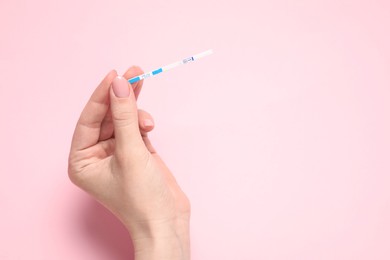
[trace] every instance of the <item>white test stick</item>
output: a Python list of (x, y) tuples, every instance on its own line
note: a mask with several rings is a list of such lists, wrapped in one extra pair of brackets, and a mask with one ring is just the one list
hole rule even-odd
[(130, 83), (134, 83), (140, 80), (155, 76), (156, 75), (165, 71), (167, 71), (176, 67), (189, 63), (206, 56), (210, 55), (214, 52), (211, 49), (206, 51), (192, 56), (165, 66), (159, 68), (149, 72), (143, 74), (132, 78), (127, 81)]

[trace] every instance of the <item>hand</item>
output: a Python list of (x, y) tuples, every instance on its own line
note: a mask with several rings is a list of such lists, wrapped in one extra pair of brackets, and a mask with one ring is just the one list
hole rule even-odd
[(132, 67), (125, 73), (124, 77), (118, 77), (116, 71), (112, 71), (107, 75), (96, 89), (82, 112), (75, 129), (70, 152), (68, 173), (72, 182), (90, 194), (120, 219), (130, 232), (134, 246), (136, 260), (149, 259), (189, 259), (189, 230), (190, 204), (188, 199), (177, 184), (173, 175), (153, 148), (147, 134), (154, 128), (152, 117), (144, 111), (137, 109), (136, 100), (141, 90), (143, 82), (139, 81), (131, 86), (126, 79), (142, 74), (142, 70), (137, 67)]

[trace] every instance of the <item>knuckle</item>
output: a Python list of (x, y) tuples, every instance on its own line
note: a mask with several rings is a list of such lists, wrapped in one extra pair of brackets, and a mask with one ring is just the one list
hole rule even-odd
[(80, 186), (80, 182), (81, 182), (79, 170), (74, 166), (76, 165), (69, 164), (68, 167), (68, 177), (72, 183), (76, 185), (76, 186)]
[(80, 180), (79, 176), (78, 171), (75, 166), (74, 164), (69, 163), (68, 166), (68, 176), (71, 182), (76, 185), (78, 186)]
[(132, 125), (134, 125), (136, 122), (135, 118), (136, 118), (135, 114), (133, 112), (129, 111), (116, 111), (116, 113), (113, 113), (112, 118), (115, 123), (116, 126), (120, 127), (124, 127)]
[(82, 175), (84, 168), (89, 165), (88, 164), (83, 163), (83, 157), (81, 153), (79, 152), (75, 152), (71, 153), (68, 159), (68, 176), (72, 183), (76, 185), (77, 186), (81, 186), (82, 181)]

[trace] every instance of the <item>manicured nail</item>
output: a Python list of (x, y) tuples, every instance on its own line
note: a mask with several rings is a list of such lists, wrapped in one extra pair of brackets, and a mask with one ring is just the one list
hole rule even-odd
[(112, 85), (113, 91), (116, 97), (123, 98), (128, 97), (130, 93), (130, 91), (127, 80), (120, 76), (118, 76), (113, 80)]
[(154, 125), (153, 121), (149, 119), (145, 119), (144, 122), (144, 126), (146, 127), (153, 126)]

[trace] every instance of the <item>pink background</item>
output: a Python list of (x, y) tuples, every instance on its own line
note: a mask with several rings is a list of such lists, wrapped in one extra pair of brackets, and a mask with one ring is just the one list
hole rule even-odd
[(131, 245), (126, 231), (114, 217), (82, 191), (72, 185), (67, 176), (67, 158), (74, 126), (85, 103), (96, 86), (107, 72), (114, 67), (120, 74), (135, 63), (149, 70), (210, 48), (214, 49), (215, 55), (146, 81), (138, 105), (153, 114), (157, 126), (150, 137), (192, 202), (192, 259), (212, 260), (309, 259), (390, 259), (390, 4), (388, 0), (295, 0), (189, 1), (169, 0), (147, 1), (57, 1), (41, 0), (35, 1), (1, 0), (0, 5), (0, 111), (1, 115), (0, 164), (0, 259), (67, 259), (120, 260), (131, 259)]

